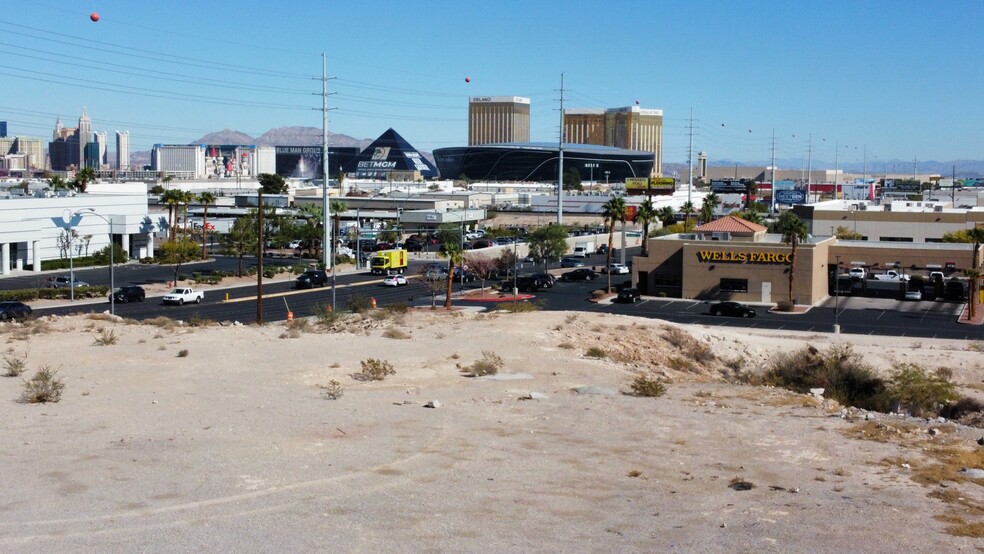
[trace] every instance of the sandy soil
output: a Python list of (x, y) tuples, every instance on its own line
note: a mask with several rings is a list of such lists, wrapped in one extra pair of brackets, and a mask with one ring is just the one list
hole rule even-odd
[[(779, 390), (726, 383), (724, 363), (686, 364), (679, 361), (703, 344), (721, 359), (756, 371), (778, 350), (847, 343), (881, 370), (901, 360), (951, 368), (969, 393), (984, 379), (979, 345), (963, 342), (739, 331), (686, 327), (632, 317), (582, 313), (489, 314), (424, 310), (400, 316), (358, 319), (324, 332), (315, 324), (191, 327), (147, 325), (82, 315), (0, 326), (6, 345), (5, 359), (25, 359), (29, 376), (42, 365), (56, 369), (66, 386), (60, 403), (21, 404), (22, 379), (0, 377), (0, 412), (4, 443), (0, 472), (0, 550), (7, 552), (114, 552), (237, 551), (250, 552), (397, 551), (474, 552), (930, 552), (981, 549), (982, 539), (954, 534), (975, 534), (984, 520), (983, 481), (930, 471), (939, 466), (939, 450), (975, 453), (981, 429), (880, 414), (841, 413), (839, 406)], [(464, 376), (461, 369), (480, 359), (483, 350), (495, 352), (505, 361), (500, 375), (527, 379), (490, 380)], [(623, 394), (639, 372), (662, 376), (668, 383), (667, 395), (653, 399)], [(367, 382), (353, 378), (368, 357), (389, 361), (397, 372), (383, 381)], [(337, 400), (325, 399), (323, 384), (340, 381), (345, 394)], [(617, 391), (613, 394), (579, 394), (573, 389), (588, 386)], [(117, 344), (101, 346), (94, 341), (112, 332)], [(591, 346), (606, 350), (604, 359), (585, 356)], [(751, 490), (734, 490), (735, 480), (752, 484)], [(524, 400), (533, 391), (546, 398)]]

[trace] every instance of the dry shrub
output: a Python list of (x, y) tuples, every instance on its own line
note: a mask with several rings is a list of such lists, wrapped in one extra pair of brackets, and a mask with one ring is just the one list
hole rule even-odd
[(59, 402), (64, 387), (64, 383), (56, 377), (58, 371), (50, 369), (48, 366), (42, 366), (30, 380), (24, 381), (24, 389), (20, 398), (21, 402), (28, 403), (36, 403)]
[(844, 405), (886, 412), (890, 402), (887, 384), (848, 346), (834, 346), (825, 352), (821, 352), (814, 347), (808, 346), (798, 351), (778, 354), (771, 362), (763, 378), (763, 383), (788, 389), (800, 393), (808, 393), (811, 388), (825, 388), (824, 396), (835, 400)]
[(955, 386), (950, 380), (951, 371), (944, 369), (943, 371), (929, 372), (916, 364), (908, 363), (903, 363), (896, 366), (896, 370), (891, 379), (890, 391), (893, 402), (900, 408), (905, 410), (912, 415), (921, 416), (937, 415), (950, 402), (958, 399)]
[(703, 365), (714, 362), (717, 358), (707, 343), (701, 342), (685, 331), (679, 328), (670, 326), (662, 326), (662, 331), (661, 336), (664, 340), (678, 349), (692, 360)]
[(209, 318), (205, 318), (198, 314), (194, 314), (188, 321), (188, 325), (192, 327), (211, 327), (217, 325), (217, 322)]
[(183, 349), (178, 352), (177, 357), (183, 358), (188, 357), (189, 353), (188, 349)]
[(26, 371), (26, 362), (21, 358), (17, 358), (10, 356), (4, 358), (3, 366), (5, 371), (3, 376), (10, 377), (15, 377), (19, 376)]
[(115, 316), (107, 312), (103, 312), (101, 313), (91, 313), (86, 315), (86, 319), (100, 321), (111, 321), (115, 319)]
[(532, 302), (525, 300), (521, 301), (497, 302), (495, 308), (497, 311), (501, 311), (513, 313), (534, 312), (542, 310), (542, 302)]
[(361, 366), (361, 373), (355, 375), (357, 379), (365, 381), (372, 381), (383, 380), (388, 376), (396, 373), (393, 367), (388, 361), (371, 358), (360, 362)]
[(104, 346), (114, 345), (118, 343), (118, 337), (115, 333), (115, 330), (111, 329), (107, 332), (106, 328), (102, 328), (94, 340), (93, 345)]
[(322, 398), (330, 400), (336, 400), (342, 397), (344, 393), (344, 386), (338, 381), (333, 379), (326, 385), (317, 385), (322, 391)]
[(170, 330), (178, 327), (177, 322), (173, 319), (169, 317), (163, 316), (156, 317), (144, 320), (143, 323), (149, 325), (159, 327)]
[(483, 351), (481, 359), (477, 360), (470, 366), (462, 369), (462, 371), (470, 372), (477, 376), (490, 375), (497, 374), (504, 364), (502, 358), (493, 352), (489, 351)]
[(666, 391), (665, 384), (660, 380), (647, 375), (637, 375), (630, 385), (633, 394), (637, 396), (646, 397), (658, 397), (663, 395)]
[(299, 333), (307, 331), (310, 329), (310, 320), (306, 318), (300, 318), (288, 322), (286, 326), (288, 331), (296, 331)]
[(558, 343), (558, 348), (564, 349), (567, 350), (571, 350), (575, 349), (575, 345), (573, 343), (569, 342), (563, 342), (559, 344)]
[(411, 338), (411, 335), (400, 329), (396, 327), (389, 327), (383, 332), (382, 336), (386, 338), (395, 339), (406, 340)]
[(695, 372), (699, 371), (699, 366), (689, 359), (678, 356), (671, 356), (666, 363), (667, 367), (675, 371), (684, 372)]
[(589, 347), (585, 353), (585, 356), (590, 358), (603, 359), (608, 357), (608, 354), (602, 347), (593, 346)]

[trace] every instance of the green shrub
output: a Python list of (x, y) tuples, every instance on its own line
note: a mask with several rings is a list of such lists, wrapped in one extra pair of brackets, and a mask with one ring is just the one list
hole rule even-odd
[(371, 302), (370, 298), (363, 295), (353, 295), (346, 300), (346, 306), (347, 310), (353, 313), (360, 313), (368, 312), (371, 308)]
[(28, 403), (45, 403), (50, 402), (54, 403), (59, 401), (64, 387), (64, 383), (56, 377), (58, 371), (50, 369), (48, 366), (42, 366), (30, 380), (24, 381), (24, 389), (20, 398), (21, 402)]
[(370, 358), (360, 362), (361, 366), (361, 372), (358, 376), (359, 380), (372, 381), (383, 380), (389, 375), (393, 375), (396, 373), (391, 364), (384, 360)]
[(779, 354), (772, 360), (766, 373), (763, 377), (764, 383), (806, 394), (812, 388), (825, 388), (825, 397), (834, 399), (842, 404), (870, 410), (885, 411), (891, 406), (886, 383), (847, 346), (834, 346), (823, 354), (811, 345), (799, 351)]
[(776, 303), (776, 310), (782, 312), (790, 312), (794, 310), (795, 305), (791, 302), (787, 300), (783, 300)]
[(661, 380), (645, 375), (638, 375), (629, 386), (634, 394), (643, 397), (658, 397), (663, 395), (666, 391), (665, 385)]
[(928, 372), (922, 367), (912, 363), (904, 363), (897, 365), (890, 381), (890, 391), (891, 397), (897, 408), (917, 416), (937, 415), (946, 404), (959, 398), (954, 385), (944, 371)]

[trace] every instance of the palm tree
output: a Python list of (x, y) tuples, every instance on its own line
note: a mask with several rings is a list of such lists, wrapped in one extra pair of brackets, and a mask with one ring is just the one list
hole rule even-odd
[(690, 222), (691, 215), (695, 213), (695, 208), (693, 203), (689, 200), (683, 204), (681, 208), (685, 215), (685, 223), (684, 232), (689, 232)]
[(198, 198), (203, 207), (202, 244), (202, 258), (206, 259), (206, 239), (208, 228), (208, 206), (215, 203), (216, 199), (214, 194), (206, 191), (200, 194)]
[(735, 216), (750, 222), (762, 225), (764, 221), (759, 211), (753, 209), (734, 213)]
[(789, 287), (788, 291), (789, 301), (793, 303), (793, 291), (797, 245), (808, 237), (809, 231), (807, 225), (789, 210), (781, 215), (776, 225), (776, 230), (781, 233), (783, 242), (791, 245), (791, 249), (789, 273)]
[(452, 304), (451, 300), (454, 269), (456, 265), (460, 264), (463, 259), (463, 237), (461, 233), (462, 227), (454, 223), (449, 223), (441, 226), (438, 230), (437, 237), (441, 244), (441, 248), (440, 253), (448, 257), (448, 268), (447, 293), (444, 307), (451, 310)]
[(675, 212), (673, 208), (669, 206), (664, 206), (657, 211), (657, 217), (665, 228), (675, 223)]
[(979, 283), (982, 273), (980, 269), (980, 261), (978, 255), (981, 243), (984, 242), (984, 227), (979, 227), (975, 226), (967, 231), (968, 236), (974, 241), (972, 257), (972, 268), (965, 272), (970, 279), (970, 285), (969, 290), (970, 298), (968, 314), (972, 321), (976, 317), (977, 289), (977, 284)]
[(711, 192), (705, 196), (700, 211), (700, 218), (703, 223), (707, 223), (714, 219), (714, 214), (721, 202), (720, 199), (716, 193)]
[(78, 192), (82, 193), (86, 192), (87, 184), (95, 180), (95, 174), (92, 168), (87, 167), (78, 171), (72, 185)]
[(601, 214), (606, 224), (609, 228), (609, 233), (608, 248), (606, 254), (606, 269), (608, 292), (611, 290), (611, 265), (615, 223), (619, 221), (625, 223), (626, 214), (627, 210), (624, 198), (615, 196), (611, 198), (603, 205)]
[(643, 226), (643, 233), (642, 256), (648, 256), (648, 250), (649, 228), (652, 221), (658, 218), (658, 213), (650, 198), (641, 202), (636, 212), (635, 219), (642, 222)]
[(340, 228), (340, 219), (342, 213), (348, 210), (347, 204), (341, 200), (334, 199), (329, 201), (329, 211), (333, 219), (331, 251), (332, 260), (334, 260), (336, 247), (339, 240)]
[(181, 191), (181, 199), (179, 203), (181, 205), (183, 221), (184, 221), (184, 233), (188, 233), (188, 222), (187, 213), (189, 205), (192, 202), (196, 199), (196, 195), (190, 191)]
[(168, 240), (173, 241), (176, 235), (176, 231), (174, 223), (177, 212), (177, 206), (182, 202), (183, 192), (178, 189), (167, 189), (161, 196), (160, 202), (168, 206)]

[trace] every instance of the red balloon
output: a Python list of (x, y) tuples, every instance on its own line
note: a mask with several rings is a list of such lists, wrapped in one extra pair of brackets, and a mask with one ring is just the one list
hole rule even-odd
[(100, 17), (98, 13), (94, 12), (90, 14), (90, 17), (91, 21), (96, 22), (98, 21)]
[(470, 83), (471, 80), (470, 77), (465, 77), (465, 81), (466, 83)]

